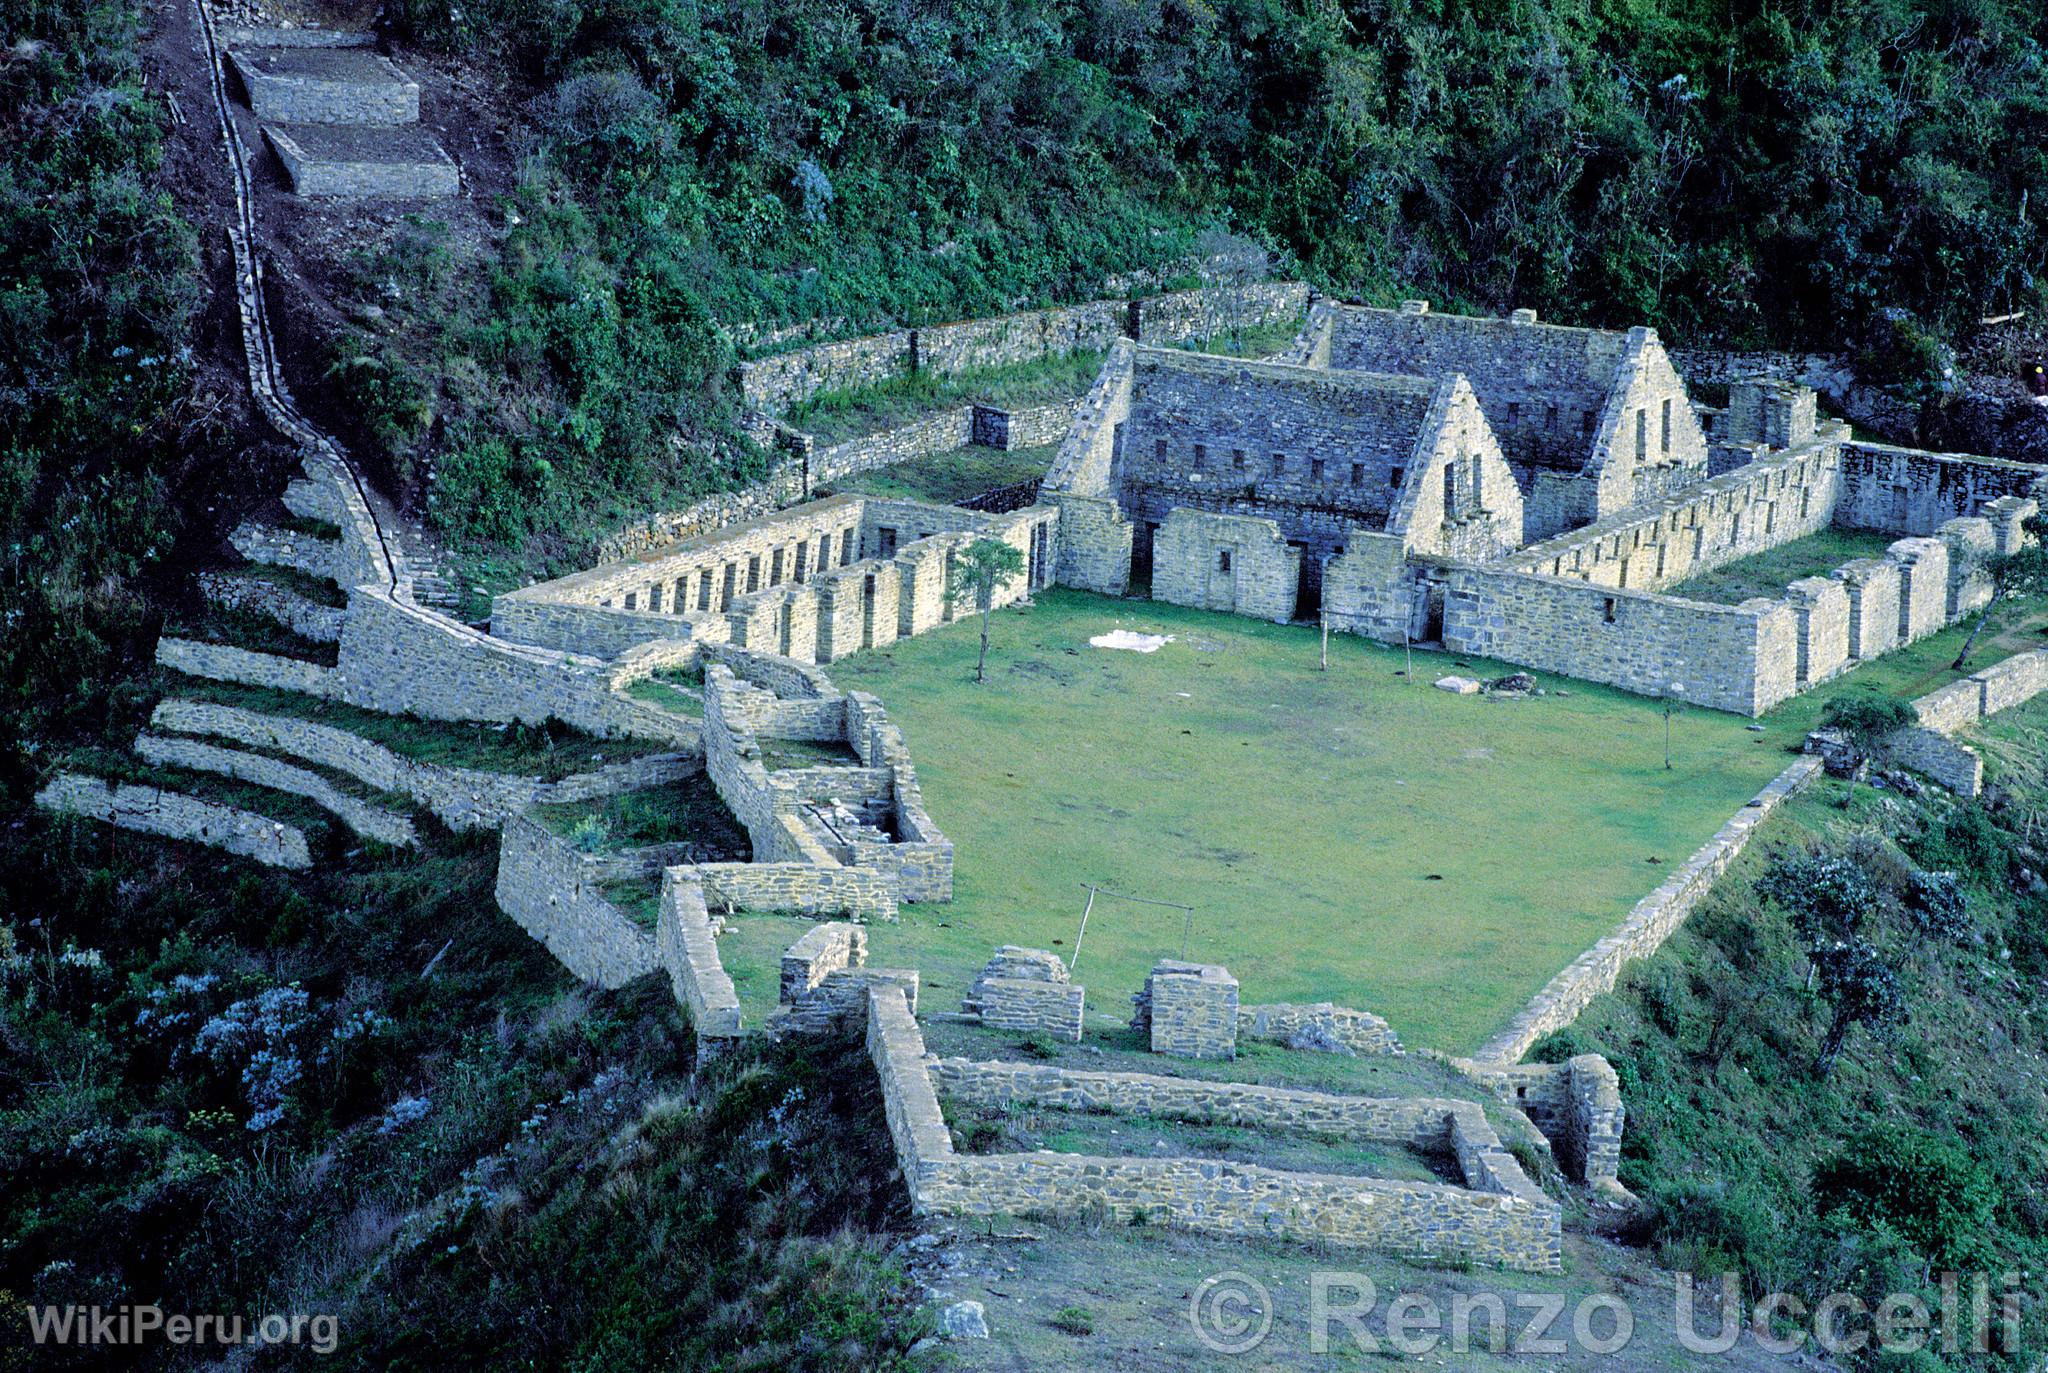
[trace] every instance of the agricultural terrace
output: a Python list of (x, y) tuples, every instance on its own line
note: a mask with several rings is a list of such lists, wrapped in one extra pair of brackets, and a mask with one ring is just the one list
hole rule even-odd
[[(1428, 685), (1443, 673), (1501, 677), (1509, 666), (1417, 652), (1412, 682), (1399, 650), (1332, 635), (1327, 672), (1319, 670), (1317, 632), (1170, 606), (1056, 591), (995, 617), (989, 682), (972, 683), (977, 634), (972, 620), (831, 666), (839, 685), (878, 692), (909, 738), (930, 811), (958, 846), (954, 902), (905, 908), (900, 925), (871, 931), (871, 963), (922, 968), (930, 1007), (949, 1008), (996, 945), (1015, 942), (1071, 953), (1086, 882), (1196, 907), (1186, 954), (1231, 967), (1249, 1000), (1330, 1000), (1385, 1014), (1411, 1044), (1469, 1052), (1785, 766), (1797, 729), (1750, 730), (1740, 717), (1687, 709), (1672, 721), (1674, 768), (1665, 768), (1662, 706), (1617, 691), (1539, 675), (1547, 695), (1525, 699), (1453, 696)], [(1099, 901), (1074, 976), (1090, 987), (1090, 1015), (1118, 1023), (1155, 958), (1180, 953), (1183, 919), (1175, 910)], [(729, 968), (787, 940), (783, 920), (742, 920)], [(1150, 654), (1091, 647), (1089, 639), (1116, 630), (1172, 636)]]

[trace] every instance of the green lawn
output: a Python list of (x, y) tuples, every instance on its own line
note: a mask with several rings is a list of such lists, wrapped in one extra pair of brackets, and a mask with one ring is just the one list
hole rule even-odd
[[(1328, 673), (1318, 672), (1314, 630), (1057, 590), (995, 618), (990, 682), (972, 683), (976, 633), (970, 622), (831, 666), (839, 685), (876, 691), (908, 736), (931, 815), (956, 843), (956, 900), (906, 908), (901, 923), (871, 931), (871, 962), (921, 968), (928, 1008), (948, 1009), (995, 946), (1008, 942), (1072, 951), (1086, 882), (1196, 907), (1187, 954), (1231, 967), (1247, 1001), (1331, 1000), (1385, 1014), (1410, 1044), (1468, 1052), (1622, 915), (1786, 763), (1787, 729), (1754, 734), (1735, 716), (1688, 710), (1674, 721), (1675, 770), (1665, 771), (1660, 708), (1617, 691), (1544, 677), (1571, 694), (1518, 701), (1453, 697), (1426, 684), (1459, 663), (1486, 677), (1507, 667), (1418, 653), (1414, 686), (1403, 680), (1401, 652), (1334, 635)], [(1075, 978), (1089, 986), (1091, 1017), (1119, 1023), (1152, 961), (1181, 952), (1181, 912), (1104, 900), (1093, 912)], [(1175, 634), (1178, 640), (1149, 655), (1090, 648), (1088, 637), (1116, 627)]]
[(1791, 581), (1813, 576), (1824, 576), (1848, 561), (1883, 556), (1896, 536), (1857, 531), (1828, 529), (1695, 576), (1664, 589), (1665, 595), (1734, 605), (1753, 597), (1781, 598)]
[(879, 496), (952, 504), (1044, 475), (1057, 451), (1058, 444), (1008, 450), (972, 446), (911, 460), (854, 476), (833, 486), (834, 494), (857, 492)]

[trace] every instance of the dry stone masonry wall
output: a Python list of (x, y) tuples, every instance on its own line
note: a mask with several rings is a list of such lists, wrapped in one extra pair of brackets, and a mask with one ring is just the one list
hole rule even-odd
[(202, 844), (252, 859), (267, 866), (303, 870), (313, 865), (304, 834), (297, 828), (248, 811), (212, 803), (182, 793), (145, 786), (117, 784), (71, 772), (59, 772), (35, 795), (36, 804), (43, 809), (105, 822), (122, 829)]

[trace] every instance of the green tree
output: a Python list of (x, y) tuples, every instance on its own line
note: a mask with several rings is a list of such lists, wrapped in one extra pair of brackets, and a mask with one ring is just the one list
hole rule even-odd
[(1834, 1006), (1815, 1067), (1822, 1077), (1829, 1076), (1852, 1030), (1860, 1024), (1881, 1038), (1888, 1038), (1906, 1019), (1906, 1000), (1896, 972), (1876, 946), (1858, 936), (1834, 941), (1813, 952), (1820, 994)]
[(1753, 885), (1758, 896), (1781, 907), (1790, 917), (1810, 960), (1806, 987), (1812, 991), (1818, 973), (1820, 951), (1853, 936), (1881, 900), (1881, 892), (1862, 866), (1846, 855), (1815, 852), (1774, 862)]
[[(1856, 756), (1857, 771), (1864, 761), (1878, 761), (1887, 757), (1890, 741), (1897, 732), (1918, 723), (1918, 717), (1907, 701), (1870, 691), (1861, 691), (1837, 696), (1828, 702), (1821, 716), (1821, 726), (1841, 733)], [(1843, 799), (1845, 807), (1854, 793), (1856, 770), (1851, 770), (1849, 794)]]
[(971, 596), (981, 618), (980, 646), (975, 681), (985, 681), (985, 665), (990, 635), (990, 617), (997, 587), (1023, 573), (1025, 566), (1023, 554), (1013, 546), (999, 539), (985, 536), (977, 539), (956, 554), (951, 564), (948, 592), (949, 605), (956, 608), (961, 597)]

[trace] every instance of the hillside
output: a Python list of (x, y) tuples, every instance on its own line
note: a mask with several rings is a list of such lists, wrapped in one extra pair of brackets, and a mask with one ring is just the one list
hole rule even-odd
[[(1707, 347), (1834, 350), (1917, 403), (1958, 348), (2008, 366), (2041, 337), (2048, 19), (1999, 0), (1904, 0), (1732, 10), (1689, 0), (1261, 4), (1256, 0), (820, 0), (350, 1), (37, 0), (0, 16), (0, 1227), (0, 1370), (108, 1367), (99, 1351), (29, 1349), (25, 1304), (329, 1313), (346, 1340), (238, 1352), (231, 1367), (702, 1369), (1205, 1367), (1187, 1324), (1188, 1289), (1239, 1261), (1298, 1286), (1330, 1258), (1429, 1293), (1503, 1292), (1519, 1278), (1464, 1262), (1086, 1224), (926, 1223), (911, 1214), (871, 1057), (853, 1042), (750, 1040), (708, 1068), (665, 976), (607, 992), (576, 978), (499, 908), (498, 843), (338, 767), (296, 767), (297, 793), (135, 749), (165, 698), (266, 705), (415, 760), (552, 781), (702, 739), (704, 663), (624, 689), (675, 716), (665, 743), (581, 734), (555, 719), (423, 720), (280, 689), (199, 684), (153, 661), (167, 631), (337, 676), (352, 581), (234, 552), (245, 518), (303, 553), (343, 531), (280, 500), (300, 458), (255, 404), (231, 236), (243, 226), (222, 152), (200, 19), (362, 26), (418, 80), (463, 192), (409, 205), (307, 204), (263, 161), (246, 218), (283, 372), (307, 414), (342, 441), (425, 584), (454, 567), (472, 596), (591, 564), (594, 545), (636, 520), (760, 478), (771, 460), (733, 385), (736, 364), (806, 344), (1021, 309), (1289, 275), (1333, 296), (1636, 326)], [(1229, 957), (1272, 994), (1381, 1004), (1422, 1047), (1470, 1045), (1769, 776), (1819, 698), (1759, 726), (1681, 721), (1681, 777), (1659, 702), (1547, 677), (1532, 710), (1442, 749), (1443, 710), (1511, 705), (1424, 689), (1433, 657), (1346, 640), (1311, 671), (1315, 632), (1188, 611), (1160, 618), (1227, 665), (1163, 746), (1146, 744), (1175, 656), (1116, 662), (1127, 718), (1058, 702), (1070, 658), (998, 621), (1004, 672), (1041, 676), (992, 735), (942, 723), (973, 656), (972, 630), (846, 665), (845, 683), (892, 695), (964, 856), (962, 899), (876, 933), (950, 1014), (1000, 938), (1065, 939), (1091, 781), (1076, 716), (1147, 751), (1169, 785), (1205, 787), (1200, 832), (1148, 840), (1164, 805), (1095, 828), (1143, 880), (1251, 891)], [(1986, 733), (1998, 788), (1985, 807), (1830, 781), (1791, 804), (1682, 932), (1537, 1056), (1607, 1055), (1628, 1103), (1622, 1177), (1643, 1208), (1567, 1182), (1542, 1139), (1508, 1134), (1563, 1233), (1567, 1267), (1535, 1290), (1663, 1296), (1677, 1267), (1737, 1270), (1750, 1292), (1934, 1292), (1939, 1269), (2047, 1265), (2048, 707), (2033, 706)], [(1256, 948), (1356, 904), (1346, 877), (1276, 913), (1252, 854), (1205, 843), (1252, 805), (1268, 827), (1318, 785), (1333, 825), (1274, 842), (1273, 868), (1311, 869), (1396, 787), (1457, 769), (1462, 801), (1414, 800), (1416, 845), (1372, 871), (1463, 907), (1425, 949), (1396, 901), (1343, 967), (1301, 940), (1281, 959)], [(63, 768), (176, 788), (304, 837), (312, 865), (289, 873), (36, 810), (30, 795)], [(1822, 946), (1798, 925), (1783, 866), (1812, 851), (1856, 871), (1881, 1008), (1824, 1050), (1840, 987), (1808, 978)], [(959, 1125), (993, 1149), (1251, 1151), (1309, 1171), (1356, 1157), (1238, 1126), (1186, 1129), (995, 1112)], [(660, 797), (535, 811), (567, 845), (744, 847), (733, 815)], [(795, 415), (831, 441), (984, 396), (989, 373), (812, 396)], [(971, 496), (1043, 475), (1054, 443), (1032, 444), (858, 478), (841, 489)], [(1296, 1079), (1484, 1094), (1423, 1054), (1386, 1064), (1266, 1045), (1246, 1063)], [(1297, 768), (1309, 725), (1339, 694), (1401, 748), (1378, 772)], [(1158, 950), (1102, 918), (1090, 934), (1095, 1016), (1118, 1020)], [(729, 939), (751, 1014), (772, 996), (793, 923), (742, 910)], [(1091, 382), (1099, 353), (1006, 369), (1000, 395), (1055, 412)], [(1012, 748), (1033, 737), (1061, 817), (1036, 837), (1015, 822)], [(202, 597), (196, 575), (228, 567), (329, 637)], [(930, 1354), (938, 1311), (969, 1292), (988, 1302), (995, 1340)], [(1038, 1061), (1104, 1049), (953, 1029), (932, 1041)], [(1504, 862), (1575, 824), (1564, 790), (1609, 823), (1602, 844)], [(1541, 898), (1576, 910), (1510, 960), (1492, 948)], [(1445, 1158), (1364, 1155), (1414, 1183), (1466, 1175)], [(1028, 611), (1042, 636), (1081, 612), (1050, 586)], [(1555, 764), (1489, 783), (1493, 746)], [(2032, 322), (1991, 349), (1977, 321), (2013, 311)], [(1798, 551), (1815, 572), (1878, 540)], [(1230, 350), (1270, 354), (1292, 334), (1285, 321)], [(189, 1368), (192, 1354), (155, 1346), (134, 1367)], [(281, 751), (252, 744), (239, 763), (279, 776)], [(2048, 1350), (2048, 1319), (2028, 1305), (2025, 1350)], [(1684, 1366), (1661, 1325), (1649, 1355)], [(634, 915), (656, 925), (648, 870)]]

